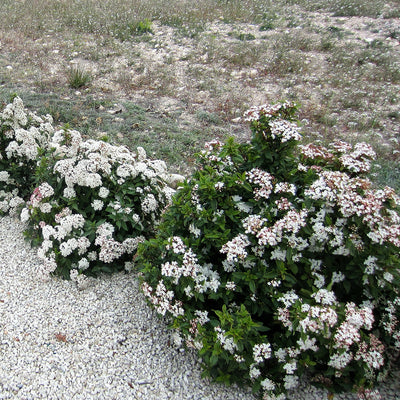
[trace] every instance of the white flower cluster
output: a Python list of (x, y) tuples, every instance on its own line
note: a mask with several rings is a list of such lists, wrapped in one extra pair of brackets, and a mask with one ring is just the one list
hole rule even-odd
[(332, 305), (337, 304), (336, 296), (335, 296), (334, 292), (326, 290), (327, 289), (321, 289), (317, 292), (312, 294), (311, 297), (314, 298), (317, 303), (325, 305)]
[(209, 318), (208, 315), (208, 311), (205, 311), (195, 310), (196, 319), (197, 321), (200, 325), (204, 325), (211, 320)]
[(0, 211), (6, 213), (8, 212), (11, 215), (15, 215), (18, 211), (19, 206), (23, 205), (25, 203), (23, 199), (22, 198), (18, 196), (18, 189), (14, 189), (14, 190), (10, 192), (2, 190), (0, 190)]
[(211, 264), (207, 264), (203, 265), (199, 265), (196, 274), (194, 278), (195, 284), (194, 290), (199, 293), (204, 293), (208, 291), (217, 292), (218, 289), (221, 283), (219, 273), (213, 269)]
[[(90, 246), (90, 241), (84, 236), (72, 236), (74, 231), (80, 232), (84, 225), (85, 221), (84, 217), (79, 214), (72, 214), (69, 209), (64, 209), (58, 216), (56, 225), (52, 226), (44, 223), (41, 224), (42, 234), (44, 239), (38, 250), (38, 258), (43, 261), (41, 275), (46, 275), (55, 271), (57, 267), (55, 251), (57, 249), (63, 257), (69, 257), (74, 251), (79, 256), (84, 255)], [(82, 257), (80, 261), (80, 265), (87, 269), (88, 267), (86, 258)]]
[(260, 363), (272, 357), (272, 351), (270, 343), (262, 343), (260, 344), (255, 344), (253, 347), (253, 356), (254, 360), (256, 363)]
[(107, 233), (103, 234), (99, 233), (101, 234), (97, 234), (94, 244), (100, 247), (99, 260), (109, 264), (110, 263), (119, 258), (125, 253), (125, 249), (122, 243), (115, 240)]
[(159, 314), (164, 315), (169, 311), (173, 316), (177, 317), (184, 314), (184, 310), (182, 307), (182, 302), (178, 301), (173, 301), (174, 297), (173, 291), (168, 291), (163, 281), (160, 279), (156, 288), (155, 293), (153, 293), (153, 288), (145, 282), (142, 283), (142, 290), (145, 295), (153, 305)]
[(322, 146), (318, 146), (314, 144), (310, 144), (299, 146), (301, 153), (305, 158), (307, 160), (323, 160), (332, 162), (336, 159), (339, 164), (347, 171), (351, 173), (365, 173), (370, 171), (371, 160), (375, 160), (376, 154), (370, 145), (364, 142), (358, 143), (353, 147), (352, 145), (343, 141), (338, 141), (332, 144), (331, 143), (332, 149), (330, 150)]
[(369, 338), (369, 343), (364, 341), (360, 343), (355, 359), (364, 361), (368, 366), (371, 371), (375, 369), (375, 370), (379, 370), (383, 366), (385, 362), (385, 357), (384, 355), (385, 351), (385, 347), (381, 341), (374, 335), (370, 333)]
[(327, 149), (325, 147), (316, 145), (312, 143), (308, 143), (310, 144), (303, 145), (299, 145), (298, 147), (300, 151), (300, 155), (301, 153), (306, 159), (332, 161), (334, 158), (334, 154), (333, 154)]
[(261, 116), (265, 116), (270, 117), (275, 116), (280, 117), (288, 109), (295, 107), (295, 104), (291, 102), (286, 102), (280, 103), (274, 105), (266, 104), (259, 106), (254, 106), (252, 107), (244, 113), (244, 120), (250, 122), (259, 120)]
[[(308, 246), (307, 242), (299, 238), (295, 238), (293, 234), (298, 233), (300, 229), (306, 225), (307, 211), (303, 210), (299, 212), (290, 208), (282, 218), (278, 220), (271, 226), (262, 226), (267, 222), (265, 218), (257, 215), (251, 215), (243, 220), (242, 223), (246, 233), (250, 233), (256, 236), (259, 246), (275, 246), (285, 238), (291, 243), (293, 248), (297, 248), (297, 250), (302, 250)], [(282, 251), (278, 248), (274, 249), (275, 259), (282, 259), (277, 253)], [(282, 256), (286, 257), (286, 251)]]
[(339, 159), (341, 163), (348, 171), (356, 173), (365, 173), (370, 171), (370, 161), (375, 159), (376, 154), (371, 145), (363, 142), (356, 144), (352, 152), (346, 153), (342, 155)]
[[(315, 200), (324, 200), (328, 206), (336, 206), (344, 218), (355, 216), (361, 217), (363, 222), (370, 230), (367, 235), (373, 242), (381, 244), (388, 242), (400, 248), (400, 218), (398, 213), (386, 208), (387, 203), (392, 202), (397, 205), (399, 200), (393, 189), (387, 188), (380, 190), (374, 190), (371, 186), (371, 182), (363, 179), (349, 177), (346, 173), (335, 171), (319, 171), (319, 178), (305, 191), (305, 195)], [(333, 232), (330, 228), (321, 226), (325, 231), (325, 233), (333, 233), (336, 237), (336, 245), (339, 253), (345, 249), (340, 245), (343, 241), (341, 225), (342, 219), (338, 219), (337, 229)], [(315, 235), (323, 238), (324, 234), (320, 231)], [(360, 245), (355, 241), (356, 247)]]
[(10, 182), (10, 173), (9, 175), (8, 171), (0, 171), (0, 182), (2, 182), (6, 183), (6, 184)]
[(142, 200), (142, 205), (141, 203), (142, 210), (144, 214), (148, 214), (157, 210), (158, 206), (158, 203), (154, 195), (150, 193)]
[(216, 292), (220, 285), (220, 277), (217, 271), (213, 270), (212, 265), (208, 264), (204, 265), (200, 265), (196, 255), (191, 249), (187, 249), (181, 238), (174, 236), (176, 237), (169, 238), (166, 247), (167, 250), (172, 250), (173, 253), (177, 255), (181, 255), (180, 261), (167, 261), (161, 265), (161, 276), (173, 278), (172, 281), (176, 286), (178, 284), (181, 277), (188, 277), (192, 278), (193, 286), (187, 286), (185, 292), (188, 298), (190, 298), (194, 295), (193, 290), (198, 293), (205, 293), (208, 291)]
[[(331, 335), (330, 330), (336, 326), (338, 319), (338, 315), (334, 308), (334, 307), (326, 305), (311, 305), (307, 303), (302, 303), (300, 311), (293, 309), (293, 316), (290, 309), (298, 300), (302, 302), (303, 300), (298, 298), (293, 292), (289, 292), (280, 299), (286, 307), (278, 309), (278, 318), (286, 328), (287, 327), (291, 330), (293, 330), (294, 317), (298, 322), (296, 330), (307, 335), (312, 334), (313, 336), (316, 334)], [(299, 349), (316, 349), (315, 342), (311, 341), (299, 343)], [(319, 302), (323, 303), (322, 297), (326, 297), (328, 291), (322, 291), (319, 296), (315, 296)], [(329, 304), (333, 301), (332, 295), (329, 293)]]
[(343, 351), (345, 352), (338, 353), (334, 353), (330, 358), (328, 365), (338, 370), (341, 370), (345, 368), (353, 359), (353, 354), (350, 352)]
[(172, 250), (175, 254), (184, 254), (187, 248), (180, 237), (176, 236), (174, 236), (168, 240), (169, 242), (170, 243), (166, 245), (166, 249), (168, 250)]
[(236, 343), (235, 342), (233, 337), (227, 335), (225, 331), (218, 326), (214, 328), (218, 342), (220, 343), (222, 347), (230, 353), (233, 354), (237, 349), (238, 348)]
[(247, 255), (247, 251), (244, 249), (251, 243), (245, 234), (240, 234), (230, 241), (223, 245), (220, 251), (222, 253), (227, 253), (227, 262), (236, 262), (239, 260), (244, 260)]
[(338, 348), (343, 348), (348, 350), (354, 343), (358, 343), (361, 339), (360, 332), (360, 328), (364, 328), (370, 330), (374, 321), (373, 313), (371, 308), (367, 307), (363, 307), (358, 309), (354, 303), (348, 303), (346, 306), (346, 318), (344, 322), (339, 326), (334, 337), (335, 347)]
[(288, 141), (292, 140), (296, 141), (300, 141), (302, 137), (299, 131), (299, 127), (295, 123), (282, 119), (275, 119), (277, 120), (270, 121), (269, 124), (272, 139), (279, 138), (282, 143), (288, 142)]
[(264, 199), (268, 199), (273, 189), (273, 176), (267, 172), (257, 168), (253, 168), (252, 170), (246, 173), (247, 180), (252, 183), (259, 187), (254, 188), (254, 198), (257, 200)]
[(28, 121), (27, 115), (25, 111), (24, 106), (22, 101), (20, 97), (15, 97), (12, 103), (6, 105), (6, 106), (0, 115), (3, 124), (9, 126), (14, 130), (27, 125)]
[[(4, 166), (4, 170), (0, 172), (0, 212), (6, 212), (15, 213), (17, 207), (23, 203), (22, 198), (28, 194), (26, 192), (29, 187), (28, 181), (31, 179), (36, 167), (36, 160), (39, 153), (39, 148), (47, 149), (49, 138), (54, 131), (52, 124), (52, 118), (48, 115), (40, 117), (33, 113), (25, 111), (22, 100), (16, 96), (11, 104), (6, 105), (2, 112), (0, 112), (0, 123), (5, 129), (2, 145), (3, 146), (0, 158)], [(10, 176), (9, 171), (7, 171), (9, 165), (13, 165), (21, 173), (13, 171), (14, 176)]]
[(229, 155), (223, 157), (218, 154), (223, 145), (223, 143), (218, 140), (213, 140), (209, 142), (206, 142), (204, 146), (204, 150), (201, 151), (200, 155), (204, 161), (214, 164), (218, 169), (218, 164), (221, 163), (227, 166), (233, 165), (232, 161)]
[[(7, 158), (13, 158), (31, 160), (35, 160), (37, 156), (40, 147), (46, 148), (49, 142), (49, 139), (54, 132), (52, 125), (53, 120), (51, 116), (39, 117), (32, 113), (27, 113), (24, 108), (23, 102), (19, 97), (15, 97), (12, 103), (8, 104), (0, 114), (0, 120), (3, 125), (10, 127), (10, 130), (6, 133), (6, 137), (11, 140), (5, 150)], [(28, 127), (28, 122), (33, 125)]]

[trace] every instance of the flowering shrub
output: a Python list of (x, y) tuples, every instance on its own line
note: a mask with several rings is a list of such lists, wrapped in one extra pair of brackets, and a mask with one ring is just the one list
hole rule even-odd
[(171, 206), (165, 214), (157, 236), (139, 246), (138, 264), (141, 268), (141, 287), (149, 302), (159, 314), (170, 318), (177, 340), (197, 349), (207, 374), (220, 381), (251, 384), (263, 399), (285, 399), (285, 393), (297, 387), (301, 375), (308, 375), (313, 384), (326, 387), (330, 392), (358, 390), (360, 399), (378, 396), (371, 387), (385, 376), (390, 367), (390, 356), (400, 351), (400, 297), (399, 293), (400, 199), (390, 187), (377, 190), (365, 176), (374, 153), (368, 144), (333, 143), (329, 149), (311, 144), (299, 146), (300, 134), (295, 119), (296, 107), (290, 103), (251, 108), (244, 117), (251, 123), (253, 135), (252, 143), (238, 144), (232, 139), (225, 144), (215, 141), (208, 143), (199, 157), (199, 168), (175, 195)]
[(79, 132), (68, 129), (55, 131), (48, 146), (52, 151), (43, 174), (47, 178), (34, 191), (21, 214), (21, 219), (29, 223), (30, 228), (26, 235), (40, 245), (38, 255), (43, 261), (43, 274), (56, 273), (83, 283), (84, 275), (96, 275), (101, 272), (110, 272), (129, 267), (129, 262), (139, 243), (154, 234), (160, 215), (169, 202), (173, 191), (162, 179), (166, 172), (166, 164), (161, 161), (147, 159), (143, 148), (138, 148), (135, 155), (123, 146), (119, 147), (100, 141), (91, 140), (83, 141)]
[(84, 141), (79, 132), (67, 128), (55, 131), (51, 116), (40, 117), (25, 110), (21, 98), (15, 97), (12, 103), (5, 106), (0, 115), (0, 211), (15, 214), (22, 209), (21, 219), (29, 224), (25, 235), (35, 244), (40, 246), (37, 254), (43, 261), (42, 274), (56, 273), (75, 280), (82, 285), (85, 281), (84, 275), (96, 275), (101, 272), (109, 272), (131, 267), (129, 262), (139, 243), (154, 234), (162, 212), (169, 203), (173, 191), (165, 181), (177, 178), (168, 174), (166, 165), (163, 161), (147, 159), (144, 149), (138, 147), (136, 155), (125, 148), (94, 140)]
[(37, 161), (43, 149), (46, 148), (50, 138), (54, 131), (52, 124), (52, 117), (48, 115), (40, 117), (33, 113), (25, 111), (22, 100), (19, 97), (15, 97), (12, 102), (5, 107), (0, 114), (0, 212), (4, 213), (8, 212), (15, 213), (19, 207), (30, 193), (35, 182), (35, 173), (37, 166)]

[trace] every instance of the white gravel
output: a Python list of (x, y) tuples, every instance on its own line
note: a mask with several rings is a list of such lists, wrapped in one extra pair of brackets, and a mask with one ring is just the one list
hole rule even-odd
[[(23, 239), (23, 225), (13, 218), (3, 216), (0, 220), (0, 399), (68, 399), (116, 399), (237, 400), (255, 400), (249, 390), (215, 384), (201, 377), (201, 369), (195, 354), (172, 347), (170, 334), (165, 325), (149, 308), (139, 290), (134, 274), (116, 274), (92, 280), (88, 288), (79, 291), (75, 283), (53, 278), (46, 282), (36, 279), (36, 269), (39, 264), (34, 251)], [(291, 397), (298, 399), (327, 399), (326, 392), (305, 388)], [(385, 400), (400, 399), (400, 388), (396, 382), (387, 388)], [(354, 395), (334, 397), (338, 399), (355, 399)]]

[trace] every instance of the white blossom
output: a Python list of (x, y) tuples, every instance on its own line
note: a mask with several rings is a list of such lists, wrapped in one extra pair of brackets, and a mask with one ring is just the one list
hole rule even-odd
[(154, 195), (150, 193), (144, 198), (141, 205), (142, 209), (142, 210), (145, 214), (149, 214), (149, 213), (157, 210), (158, 205), (157, 201), (154, 196)]
[(104, 205), (103, 201), (96, 199), (91, 203), (92, 208), (96, 211), (102, 210), (104, 206)]
[(103, 186), (102, 185), (99, 189), (99, 190), (98, 194), (100, 198), (107, 198), (110, 192), (109, 189)]

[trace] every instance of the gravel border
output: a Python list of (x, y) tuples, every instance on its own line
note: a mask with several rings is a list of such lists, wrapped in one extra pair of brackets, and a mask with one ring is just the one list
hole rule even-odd
[[(173, 347), (170, 332), (166, 326), (148, 306), (139, 288), (135, 275), (119, 273), (91, 280), (88, 288), (79, 291), (75, 283), (51, 277), (46, 283), (37, 279), (38, 262), (35, 251), (23, 239), (23, 224), (11, 217), (1, 217), (0, 222), (0, 399), (19, 399), (23, 400), (54, 399), (88, 399), (205, 400), (256, 400), (249, 389), (212, 383), (207, 379), (201, 378), (201, 370), (196, 354)], [(289, 398), (300, 400), (327, 399), (327, 392), (304, 385)], [(384, 400), (400, 399), (400, 377), (397, 373), (397, 378), (383, 388)], [(334, 399), (356, 399), (354, 394), (334, 396)]]

